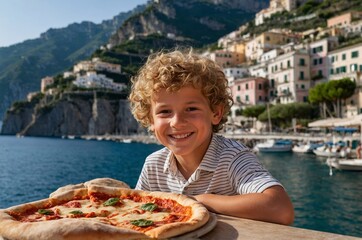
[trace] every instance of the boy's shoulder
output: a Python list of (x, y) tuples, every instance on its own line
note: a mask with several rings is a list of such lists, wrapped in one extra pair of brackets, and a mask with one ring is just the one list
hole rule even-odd
[(218, 149), (227, 150), (234, 150), (239, 152), (240, 151), (250, 151), (250, 149), (243, 144), (233, 139), (227, 138), (221, 135), (215, 135), (214, 139), (216, 143), (216, 145), (220, 148)]
[(154, 152), (147, 156), (146, 161), (150, 161), (155, 160), (160, 161), (158, 160), (162, 159), (166, 160), (167, 156), (170, 154), (170, 150), (168, 148), (165, 147), (161, 148), (161, 149)]
[(215, 135), (211, 143), (210, 150), (214, 154), (220, 157), (234, 158), (235, 157), (241, 154), (246, 153), (252, 153), (251, 149), (246, 146), (243, 144), (235, 140), (228, 138), (225, 137), (221, 135)]

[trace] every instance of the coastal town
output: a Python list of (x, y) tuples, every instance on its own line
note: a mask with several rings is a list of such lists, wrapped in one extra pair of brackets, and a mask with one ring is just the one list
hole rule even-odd
[[(287, 29), (279, 28), (274, 28), (256, 35), (246, 34), (242, 35), (249, 23), (242, 26), (237, 30), (222, 37), (218, 40), (218, 50), (202, 52), (202, 55), (207, 56), (222, 66), (227, 77), (234, 100), (231, 117), (237, 122), (238, 110), (250, 106), (264, 104), (284, 104), (302, 102), (308, 102), (309, 90), (320, 83), (347, 78), (356, 83), (356, 92), (346, 100), (342, 107), (341, 114), (344, 119), (358, 115), (362, 108), (362, 96), (358, 90), (362, 84), (361, 74), (362, 68), (362, 44), (361, 40), (362, 28), (362, 12), (350, 11), (328, 19), (325, 28), (312, 29), (302, 32), (293, 32)], [(115, 91), (124, 91), (127, 86), (123, 83), (116, 83), (110, 78), (104, 75), (104, 72), (111, 72), (122, 75), (120, 65), (104, 62), (99, 59), (95, 58), (88, 61), (81, 61), (73, 67), (73, 71), (68, 71), (63, 73), (64, 78), (74, 77), (73, 84), (77, 86), (90, 89), (103, 88)], [(272, 0), (269, 7), (257, 13), (253, 22), (256, 26), (261, 25), (269, 18), (276, 14), (295, 9), (297, 1), (287, 0)], [(41, 91), (46, 94), (54, 94), (54, 89), (47, 87), (55, 82), (53, 77), (46, 77), (41, 80)], [(307, 18), (315, 18), (315, 14), (289, 20), (295, 24)], [(31, 93), (28, 97), (29, 100), (35, 93)], [(350, 39), (359, 41), (345, 41)]]
[[(355, 157), (356, 148), (361, 140), (360, 134), (362, 103), (362, 96), (359, 90), (362, 85), (362, 12), (351, 10), (329, 18), (326, 22), (324, 28), (320, 27), (297, 33), (285, 28), (274, 28), (254, 35), (248, 32), (250, 25), (261, 26), (277, 15), (295, 10), (300, 1), (292, 0), (271, 0), (269, 7), (258, 12), (253, 20), (241, 26), (236, 30), (220, 38), (217, 43), (217, 49), (212, 51), (208, 50), (199, 53), (213, 60), (222, 67), (227, 78), (234, 102), (228, 122), (223, 130), (225, 136), (242, 141), (254, 149), (259, 142), (272, 139), (276, 140), (285, 139), (294, 142), (286, 147), (289, 152), (294, 145), (308, 142), (308, 146), (303, 146), (306, 151), (312, 151), (310, 142), (334, 143), (343, 142), (345, 147), (352, 148)], [(261, 105), (283, 105), (295, 103), (309, 103), (309, 91), (320, 84), (349, 78), (356, 86), (353, 94), (345, 98), (338, 113), (330, 113), (320, 120), (315, 120), (309, 123), (307, 128), (300, 128), (295, 118), (290, 130), (282, 129), (276, 130), (271, 125), (271, 121), (261, 122), (254, 118), (246, 117), (239, 113), (247, 107)], [(68, 79), (77, 90), (81, 89), (91, 94), (96, 89), (101, 89), (113, 92), (127, 93), (127, 83), (119, 80), (126, 77), (126, 73), (121, 71), (122, 65), (106, 62), (94, 56), (92, 59), (78, 62), (71, 71), (63, 72), (63, 79)], [(106, 132), (104, 133), (96, 132), (75, 136), (85, 139), (108, 140), (127, 142), (158, 143), (146, 132), (137, 130), (131, 134)], [(47, 96), (58, 95), (60, 90), (54, 77), (46, 77), (41, 80), (41, 93)], [(317, 18), (316, 14), (310, 14), (289, 19), (294, 25), (306, 19)], [(28, 95), (28, 102), (39, 93), (35, 92)], [(167, 34), (167, 38), (175, 38), (175, 34)], [(71, 133), (62, 137), (75, 138)], [(337, 146), (333, 146), (333, 152), (337, 152)], [(334, 131), (336, 127), (341, 127), (340, 131)], [(108, 45), (101, 48), (111, 48)], [(344, 127), (351, 127), (347, 131)]]

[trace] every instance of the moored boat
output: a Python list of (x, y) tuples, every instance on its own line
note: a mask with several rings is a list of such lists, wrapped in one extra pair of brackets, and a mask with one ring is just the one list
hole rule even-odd
[(324, 144), (316, 143), (301, 143), (293, 146), (292, 151), (296, 153), (313, 153), (313, 149), (314, 150), (317, 148), (322, 146)]
[(268, 140), (265, 142), (256, 144), (255, 148), (255, 151), (262, 152), (290, 152), (292, 149), (292, 141), (288, 140), (278, 140), (270, 139), (272, 140)]
[(348, 159), (332, 158), (328, 158), (326, 162), (326, 164), (330, 167), (332, 167), (340, 170), (357, 171), (362, 171), (362, 159)]

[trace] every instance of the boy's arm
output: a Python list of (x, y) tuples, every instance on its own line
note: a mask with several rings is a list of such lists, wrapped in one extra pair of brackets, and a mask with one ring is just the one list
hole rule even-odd
[(294, 219), (294, 212), (292, 204), (288, 196), (283, 187), (279, 186), (273, 186), (268, 188), (261, 193), (253, 193), (240, 195), (230, 196), (211, 194), (203, 194), (194, 196), (195, 199), (205, 205), (209, 210), (213, 212), (232, 216), (276, 223), (288, 225), (292, 224)]

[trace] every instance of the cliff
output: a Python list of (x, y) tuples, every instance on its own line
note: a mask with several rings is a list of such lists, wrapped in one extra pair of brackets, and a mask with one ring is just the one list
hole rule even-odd
[(25, 103), (20, 106), (13, 106), (6, 114), (2, 128), (2, 134), (11, 135), (17, 134), (35, 136), (58, 137), (70, 135), (80, 136), (81, 135), (93, 135), (116, 134), (127, 135), (136, 133), (140, 130), (138, 124), (134, 119), (129, 109), (129, 104), (126, 99), (103, 97), (97, 97), (91, 92), (76, 94), (72, 93), (64, 94), (54, 102), (48, 98), (44, 98), (38, 102)]
[(269, 1), (263, 0), (256, 1), (240, 0), (226, 1), (228, 0), (211, 0), (207, 1), (193, 0), (186, 1), (172, 0), (159, 0), (148, 5), (147, 9), (141, 13), (135, 15), (126, 20), (118, 30), (110, 39), (110, 44), (114, 46), (118, 45), (127, 40), (131, 40), (139, 36), (147, 36), (156, 33), (166, 35), (171, 34), (179, 39), (194, 40), (194, 46), (199, 46), (215, 42), (220, 37), (238, 28), (239, 26), (253, 18), (256, 12), (267, 6)]

